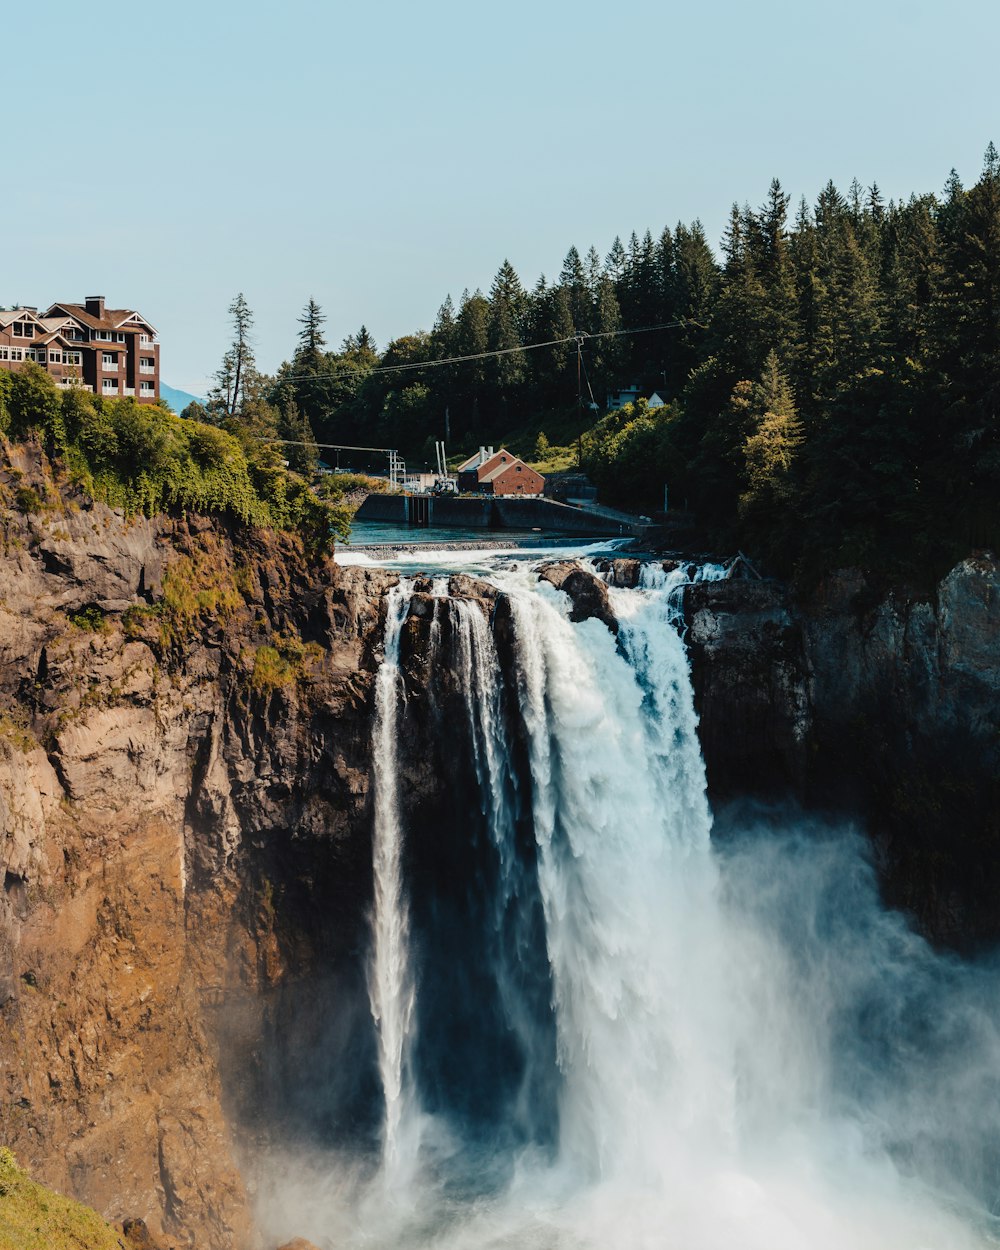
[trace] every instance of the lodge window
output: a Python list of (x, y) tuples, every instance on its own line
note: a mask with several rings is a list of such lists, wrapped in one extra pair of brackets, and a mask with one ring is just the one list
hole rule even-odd
[(34, 326), (31, 322), (15, 321), (12, 328), (12, 333), (14, 337), (25, 338), (29, 339), (34, 337)]

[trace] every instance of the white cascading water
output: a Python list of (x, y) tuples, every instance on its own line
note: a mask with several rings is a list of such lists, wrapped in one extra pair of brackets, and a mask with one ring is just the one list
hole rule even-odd
[(403, 1179), (405, 1162), (401, 1138), (411, 1092), (406, 1083), (407, 1048), (414, 1004), (414, 989), (409, 964), (409, 924), (402, 877), (403, 828), (397, 767), (397, 724), (402, 685), (399, 665), (400, 637), (410, 596), (410, 583), (402, 581), (388, 593), (384, 654), (376, 679), (372, 761), (374, 789), (373, 864), (374, 891), (373, 950), (369, 981), (370, 1005), (378, 1039), (379, 1069), (385, 1106), (382, 1139), (383, 1174), (388, 1182), (397, 1186)]
[[(635, 590), (608, 588), (619, 637), (598, 620), (570, 622), (570, 601), (527, 568), (494, 570), (490, 578), (508, 600), (514, 628), (515, 673), (504, 673), (486, 617), (475, 603), (454, 600), (454, 664), (466, 694), (466, 714), (487, 824), (499, 858), (501, 903), (518, 903), (510, 797), (511, 749), (499, 701), (512, 680), (523, 725), (558, 1062), (558, 1135), (554, 1153), (526, 1146), (500, 1191), (475, 1192), (476, 1161), (462, 1158), (461, 1125), (452, 1126), (460, 1197), (404, 1125), (417, 1100), (406, 1078), (408, 1039), (419, 1008), (408, 966), (408, 922), (400, 855), (403, 825), (394, 761), (399, 693), (399, 635), (409, 591), (393, 591), (377, 688), (374, 960), (371, 991), (386, 1108), (381, 1177), (401, 1203), (381, 1204), (342, 1188), (326, 1199), (297, 1195), (297, 1227), (323, 1247), (410, 1245), (455, 1250), (889, 1250), (971, 1250), (999, 1244), (985, 1201), (954, 1179), (979, 1170), (989, 1179), (996, 1134), (1000, 1038), (995, 1011), (981, 1005), (997, 979), (943, 963), (879, 904), (871, 875), (850, 833), (795, 829), (780, 838), (763, 826), (727, 851), (714, 849), (677, 593), (689, 574), (650, 565)], [(927, 1043), (940, 1013), (953, 1024), (943, 1044)], [(912, 1015), (924, 1050), (899, 1033)]]

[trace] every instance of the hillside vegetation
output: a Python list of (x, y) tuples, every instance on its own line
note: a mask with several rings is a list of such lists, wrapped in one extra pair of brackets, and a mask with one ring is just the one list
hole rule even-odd
[[(288, 470), (276, 445), (235, 424), (232, 429), (179, 418), (160, 405), (144, 405), (131, 398), (98, 398), (79, 388), (60, 391), (46, 372), (30, 362), (20, 372), (0, 372), (0, 433), (16, 441), (39, 440), (52, 460), (63, 465), (71, 480), (93, 498), (130, 513), (154, 514), (172, 510), (227, 515), (242, 522), (298, 532), (309, 547), (327, 549), (336, 533), (347, 534), (350, 513), (334, 498), (319, 500), (304, 477)], [(25, 486), (16, 492), (15, 504), (25, 512), (43, 509), (46, 502)]]
[(125, 1243), (118, 1234), (91, 1209), (57, 1194), (32, 1180), (17, 1164), (13, 1154), (5, 1148), (0, 1148), (0, 1250), (120, 1250)]

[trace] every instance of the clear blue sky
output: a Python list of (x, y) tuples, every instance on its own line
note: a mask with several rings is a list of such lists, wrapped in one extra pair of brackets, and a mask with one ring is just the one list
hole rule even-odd
[(161, 331), (164, 381), (202, 394), (228, 340), (227, 305), (242, 289), (255, 312), (258, 363), (270, 371), (291, 353), (301, 305), (312, 295), (324, 308), (331, 345), (365, 322), (379, 342), (430, 324), (444, 295), (487, 285), (506, 256), (527, 284), (557, 272), (569, 244), (607, 251), (615, 235), (700, 217), (715, 245), (732, 201), (760, 204), (774, 175), (793, 196), (813, 199), (825, 181), (879, 183), (888, 198), (941, 188), (953, 165), (967, 184), (976, 179), (988, 139), (1000, 140), (1000, 95), (996, 68), (1000, 15), (997, 0), (843, 0), (831, 5), (774, 0), (674, 3), (670, 0), (510, 0), (493, 6), (446, 0), (372, 4), (185, 0), (104, 9), (58, 0), (42, 9), (4, 17), (3, 58), (6, 143), (0, 161), (5, 215), (0, 304), (105, 295), (111, 305), (138, 307)]

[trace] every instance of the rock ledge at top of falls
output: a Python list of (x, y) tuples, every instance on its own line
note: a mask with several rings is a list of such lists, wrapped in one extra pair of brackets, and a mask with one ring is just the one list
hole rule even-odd
[(600, 578), (574, 561), (559, 561), (543, 566), (539, 572), (539, 580), (547, 582), (568, 595), (572, 602), (570, 620), (578, 622), (593, 618), (602, 621), (613, 634), (618, 635), (619, 625), (610, 604), (607, 587)]

